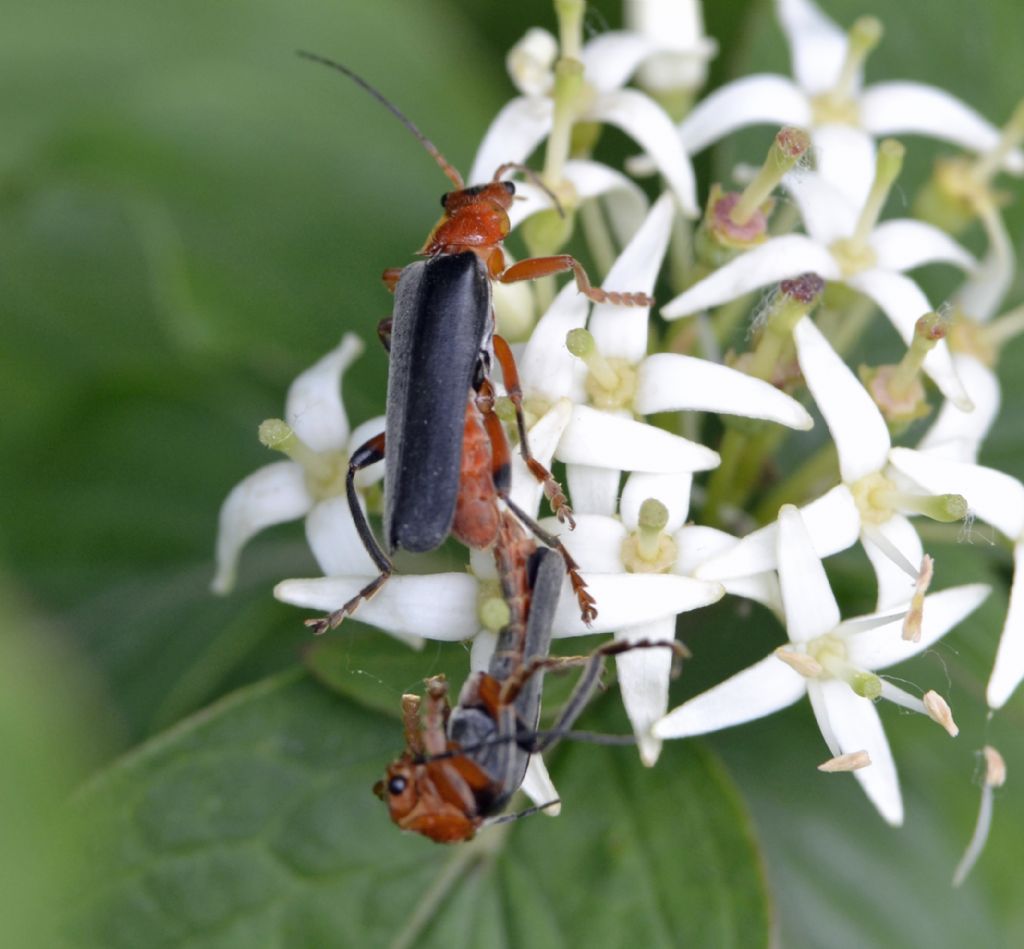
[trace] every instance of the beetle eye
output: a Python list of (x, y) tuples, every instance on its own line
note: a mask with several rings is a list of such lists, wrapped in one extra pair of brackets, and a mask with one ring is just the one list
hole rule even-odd
[(440, 201), (441, 207), (445, 209), (447, 208), (447, 202), (450, 196), (450, 192), (442, 195)]
[(510, 196), (514, 196), (516, 192), (515, 186), (514, 182), (510, 181), (501, 182)]
[(393, 776), (388, 782), (388, 791), (391, 795), (396, 796), (401, 795), (405, 790), (407, 786), (407, 782), (405, 778), (401, 776)]

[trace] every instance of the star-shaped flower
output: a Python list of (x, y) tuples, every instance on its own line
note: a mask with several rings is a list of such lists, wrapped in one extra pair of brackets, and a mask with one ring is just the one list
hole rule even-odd
[(972, 513), (1003, 533), (1014, 545), (1014, 571), (1008, 610), (995, 660), (987, 688), (988, 705), (994, 709), (1002, 708), (1024, 678), (1024, 487), (1018, 479), (994, 469), (975, 464), (897, 448), (891, 452), (891, 463), (903, 474), (927, 490), (956, 492), (964, 497)]
[(902, 615), (876, 613), (843, 622), (823, 567), (797, 509), (787, 504), (780, 513), (777, 547), (780, 580), (789, 644), (754, 665), (674, 709), (653, 727), (656, 737), (684, 739), (757, 719), (789, 706), (806, 694), (833, 759), (823, 766), (826, 771), (854, 768), (856, 777), (885, 820), (896, 826), (903, 821), (903, 808), (896, 769), (882, 725), (872, 700), (881, 696), (904, 707), (929, 714), (955, 735), (955, 726), (944, 702), (930, 691), (921, 700), (873, 673), (928, 649), (983, 601), (990, 589), (982, 584), (961, 586), (927, 596), (921, 640), (914, 642), (901, 638)]
[[(889, 467), (891, 443), (887, 425), (871, 397), (809, 318), (801, 318), (793, 332), (801, 371), (832, 435), (838, 455), (841, 483), (802, 508), (802, 514), (818, 555), (824, 557), (845, 549), (861, 538), (878, 580), (878, 610), (889, 609), (908, 601), (923, 555), (922, 544), (906, 513), (923, 513), (939, 519), (954, 520), (966, 513), (962, 497), (923, 497), (897, 483)], [(695, 574), (706, 579), (725, 579), (759, 572), (776, 566), (777, 526), (774, 522), (742, 538), (733, 548), (699, 566)]]
[[(353, 334), (345, 334), (339, 346), (297, 377), (288, 390), (284, 422), (272, 421), (261, 426), (261, 439), (288, 455), (291, 460), (272, 463), (257, 470), (233, 488), (221, 507), (216, 550), (217, 571), (211, 585), (215, 593), (226, 594), (234, 587), (238, 558), (246, 542), (265, 527), (305, 517), (307, 540), (325, 574), (372, 570), (372, 564), (356, 533), (345, 496), (345, 480), (350, 452), (383, 430), (383, 417), (374, 418), (350, 430), (341, 395), (342, 375), (363, 350), (363, 342)], [(383, 477), (383, 465), (374, 465), (358, 474), (356, 484), (363, 489)]]
[[(906, 218), (876, 224), (881, 205), (902, 164), (902, 145), (886, 141), (880, 151), (878, 171), (870, 198), (861, 207), (853, 204), (821, 176), (811, 172), (791, 173), (784, 180), (800, 209), (808, 235), (792, 234), (773, 238), (726, 263), (667, 304), (661, 312), (668, 319), (674, 319), (725, 303), (749, 292), (804, 273), (815, 273), (827, 281), (844, 283), (876, 302), (905, 342), (910, 344), (918, 317), (934, 309), (920, 287), (903, 272), (931, 262), (945, 262), (970, 270), (976, 265), (973, 256), (938, 228)], [(971, 405), (956, 375), (946, 342), (940, 342), (929, 354), (923, 368), (946, 396), (968, 411)]]
[[(613, 125), (623, 131), (644, 149), (677, 197), (685, 214), (698, 215), (693, 168), (670, 118), (655, 101), (641, 91), (624, 87), (645, 59), (666, 48), (638, 34), (620, 31), (605, 33), (585, 45), (579, 55), (583, 70), (583, 88), (575, 121)], [(553, 130), (556, 105), (548, 95), (555, 81), (551, 72), (558, 49), (552, 36), (545, 43), (542, 31), (533, 31), (523, 41), (529, 48), (520, 56), (515, 49), (510, 57), (510, 73), (523, 94), (509, 102), (494, 119), (479, 148), (468, 181), (486, 181), (502, 163), (522, 163)]]
[[(688, 511), (692, 477), (685, 474), (656, 474), (634, 473), (627, 478), (617, 506), (614, 493), (591, 502), (603, 506), (600, 511), (578, 515), (575, 530), (567, 532), (552, 520), (545, 523), (550, 530), (561, 532), (561, 538), (588, 577), (620, 576), (624, 588), (660, 577), (686, 583), (694, 565), (734, 539), (711, 528), (684, 525)], [(673, 655), (667, 650), (635, 650), (616, 657), (621, 696), (636, 735), (643, 763), (653, 766), (660, 753), (661, 741), (651, 734), (651, 726), (666, 713)], [(691, 599), (685, 610), (697, 609), (714, 602), (727, 592), (757, 600), (775, 611), (782, 610), (775, 574), (768, 572), (722, 584), (690, 580)], [(682, 609), (643, 621), (637, 612), (625, 618), (613, 629), (617, 640), (671, 641), (675, 637), (676, 616)]]
[[(568, 465), (567, 477), (576, 511), (605, 511), (603, 502), (592, 507), (591, 494), (616, 491), (621, 470), (655, 473), (692, 472), (716, 467), (719, 458), (712, 450), (640, 420), (645, 416), (660, 412), (687, 410), (715, 412), (773, 421), (798, 429), (810, 428), (813, 420), (798, 402), (766, 382), (720, 364), (679, 354), (663, 353), (647, 356), (650, 310), (591, 304), (570, 285), (563, 290), (536, 326), (520, 360), (522, 387), (528, 402), (543, 407), (566, 397), (574, 403), (572, 415), (554, 456)], [(609, 289), (652, 290), (669, 241), (674, 211), (672, 194), (665, 194), (654, 204), (644, 222), (611, 269), (602, 285)], [(592, 340), (582, 337), (586, 352), (578, 359), (566, 348), (567, 335), (580, 332), (586, 325)]]
[(1024, 321), (1024, 310), (1018, 310), (993, 320), (1014, 278), (1015, 257), (1010, 239), (998, 214), (993, 210), (985, 219), (990, 241), (989, 249), (977, 272), (966, 281), (952, 301), (954, 320), (948, 341), (956, 374), (975, 409), (968, 412), (947, 400), (917, 447), (953, 460), (976, 462), (981, 443), (998, 414), (1001, 398), (999, 381), (994, 369), (1001, 343), (1020, 332)]
[[(856, 205), (864, 199), (871, 184), (874, 138), (897, 134), (919, 134), (954, 144), (972, 152), (988, 152), (999, 143), (1000, 131), (959, 99), (933, 86), (909, 81), (882, 82), (863, 87), (863, 61), (881, 38), (881, 24), (869, 17), (858, 21), (848, 35), (808, 0), (776, 0), (776, 12), (790, 47), (794, 80), (779, 75), (760, 74), (741, 78), (711, 93), (679, 125), (680, 138), (692, 155), (735, 130), (752, 125), (792, 125), (808, 129), (815, 144), (818, 170)], [(1024, 173), (1024, 154), (1018, 149), (1007, 154), (1003, 166), (1016, 174)]]

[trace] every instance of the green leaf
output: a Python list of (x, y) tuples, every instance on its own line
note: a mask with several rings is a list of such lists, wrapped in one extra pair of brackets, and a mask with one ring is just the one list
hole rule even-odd
[(535, 816), (481, 832), (471, 844), (444, 846), (398, 831), (370, 790), (401, 741), (398, 723), (336, 696), (296, 671), (245, 689), (155, 739), (99, 776), (75, 798), (70, 823), (86, 831), (89, 881), (71, 902), (65, 929), (67, 946), (136, 949), (139, 945), (196, 947), (421, 946), (750, 946), (768, 943), (767, 899), (742, 806), (716, 760), (694, 745), (671, 746), (656, 770), (643, 770), (631, 750), (579, 745), (564, 749), (553, 767), (564, 805), (560, 818)]

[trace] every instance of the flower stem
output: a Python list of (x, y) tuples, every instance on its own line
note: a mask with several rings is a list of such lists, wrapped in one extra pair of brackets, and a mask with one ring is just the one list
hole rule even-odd
[(849, 242), (856, 248), (865, 248), (871, 233), (874, 229), (892, 187), (901, 171), (905, 152), (904, 145), (893, 139), (885, 139), (879, 145), (875, 176), (870, 192)]
[(830, 442), (824, 445), (788, 477), (781, 482), (761, 501), (755, 512), (756, 519), (761, 525), (776, 519), (779, 509), (786, 503), (798, 504), (804, 501), (816, 486), (824, 479), (830, 475), (835, 479), (837, 468), (837, 453), (834, 445)]

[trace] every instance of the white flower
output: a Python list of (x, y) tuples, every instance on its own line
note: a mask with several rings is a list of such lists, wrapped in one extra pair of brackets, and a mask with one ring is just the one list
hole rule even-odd
[[(869, 765), (856, 769), (855, 776), (886, 821), (896, 826), (902, 822), (903, 810), (896, 768), (877, 712), (869, 697), (883, 697), (908, 708), (929, 714), (932, 707), (873, 673), (929, 648), (982, 602), (990, 590), (981, 584), (958, 587), (927, 596), (921, 640), (913, 643), (900, 637), (901, 615), (877, 613), (843, 622), (828, 580), (798, 511), (787, 504), (780, 513), (777, 557), (789, 642), (786, 647), (673, 710), (654, 726), (654, 734), (663, 738), (691, 737), (753, 720), (789, 706), (807, 693), (821, 732), (833, 756), (863, 764), (865, 751)], [(955, 728), (947, 717), (939, 716), (948, 728)]]
[(902, 473), (927, 490), (956, 492), (965, 498), (973, 514), (1004, 533), (1014, 543), (1014, 577), (1010, 592), (1009, 606), (987, 690), (988, 705), (995, 710), (1002, 707), (1024, 678), (1024, 484), (1009, 475), (991, 468), (904, 449), (894, 449), (891, 454), (892, 464)]
[[(250, 475), (233, 488), (221, 507), (216, 550), (217, 571), (211, 585), (215, 593), (226, 594), (234, 587), (238, 557), (248, 540), (268, 526), (305, 517), (307, 539), (323, 571), (329, 574), (373, 568), (356, 532), (345, 497), (344, 485), (350, 452), (384, 429), (381, 416), (350, 430), (341, 395), (342, 375), (364, 348), (360, 338), (346, 333), (339, 346), (293, 380), (286, 401), (286, 426), (278, 424), (287, 441), (279, 446), (292, 460), (271, 463)], [(362, 489), (383, 477), (383, 465), (375, 465), (359, 473), (355, 482)]]
[[(875, 301), (907, 344), (913, 337), (916, 320), (934, 308), (916, 283), (902, 272), (933, 262), (945, 262), (970, 270), (976, 265), (973, 256), (939, 229), (907, 218), (876, 224), (880, 201), (870, 199), (861, 207), (853, 204), (819, 175), (809, 172), (787, 174), (785, 182), (801, 210), (808, 236), (796, 234), (775, 237), (729, 261), (667, 304), (661, 312), (668, 319), (674, 319), (725, 303), (751, 291), (805, 273), (815, 273), (827, 281), (842, 282)], [(956, 375), (947, 345), (943, 340), (929, 354), (923, 367), (945, 396), (967, 410), (971, 405)], [(883, 164), (900, 163), (902, 148), (894, 141), (889, 155), (884, 148), (872, 198), (882, 199), (892, 180), (886, 184)]]
[[(841, 483), (801, 509), (817, 555), (825, 557), (851, 546), (860, 538), (874, 568), (879, 586), (877, 609), (885, 610), (909, 600), (923, 555), (922, 543), (904, 512), (941, 515), (952, 500), (923, 498), (903, 490), (894, 480), (889, 466), (891, 443), (887, 425), (871, 397), (808, 317), (802, 318), (793, 330), (800, 368), (831, 433), (838, 455)], [(744, 576), (776, 566), (777, 526), (774, 522), (742, 538), (735, 546), (697, 568), (696, 575), (708, 579)]]
[[(604, 510), (604, 506), (592, 507), (588, 497), (594, 492), (617, 491), (618, 473), (623, 470), (654, 473), (693, 472), (716, 467), (719, 455), (707, 448), (639, 420), (652, 413), (685, 410), (709, 411), (774, 421), (798, 429), (810, 428), (813, 420), (798, 402), (766, 382), (719, 364), (679, 354), (664, 353), (648, 356), (649, 309), (589, 303), (571, 284), (563, 289), (536, 327), (519, 360), (524, 396), (545, 405), (566, 397), (576, 404), (554, 456), (568, 465), (567, 477), (576, 511)], [(617, 260), (602, 285), (608, 290), (652, 291), (670, 236), (674, 206), (672, 195), (664, 194), (653, 206), (643, 224)], [(565, 345), (568, 333), (588, 327), (596, 351), (582, 360), (571, 355)]]
[[(1001, 139), (999, 130), (962, 101), (937, 88), (916, 82), (898, 81), (862, 86), (862, 61), (882, 36), (878, 21), (860, 20), (848, 36), (808, 0), (776, 0), (776, 11), (790, 46), (795, 81), (782, 76), (762, 74), (740, 78), (709, 95), (681, 123), (678, 134), (692, 155), (733, 131), (750, 125), (799, 126), (811, 132), (819, 171), (857, 205), (863, 200), (871, 183), (874, 138), (894, 134), (920, 134), (958, 145), (975, 153), (993, 150)], [(1005, 156), (1004, 168), (1017, 174), (1024, 172), (1024, 153), (1016, 149)]]
[(700, 0), (624, 0), (623, 16), (627, 29), (645, 37), (660, 50), (652, 54), (642, 63), (638, 73), (641, 84), (653, 92), (700, 89), (706, 81), (708, 61), (717, 53), (717, 43), (705, 35), (702, 11)]
[[(695, 547), (712, 548), (721, 543), (716, 530), (683, 526), (687, 516), (692, 478), (686, 474), (633, 474), (626, 480), (619, 506), (621, 516), (615, 516), (616, 498), (612, 493), (602, 498), (600, 512), (577, 514), (575, 530), (567, 531), (550, 518), (544, 525), (557, 533), (579, 564), (588, 583), (610, 583), (614, 577), (620, 601), (611, 603), (597, 592), (600, 629), (614, 632), (616, 639), (630, 641), (673, 641), (677, 614), (712, 604), (728, 591), (755, 598), (776, 610), (780, 605), (777, 585), (771, 573), (739, 581), (735, 587), (692, 579), (688, 575)], [(668, 649), (645, 649), (628, 652), (616, 657), (620, 693), (638, 741), (641, 760), (650, 767), (660, 755), (661, 741), (652, 735), (649, 728), (666, 713), (673, 656)], [(672, 600), (663, 597), (660, 615), (646, 601), (649, 596), (662, 597), (660, 590), (672, 593)], [(561, 634), (565, 619), (556, 621), (556, 636)]]
[[(581, 53), (586, 87), (585, 104), (575, 118), (579, 121), (608, 124), (618, 127), (643, 147), (676, 195), (685, 213), (697, 217), (695, 180), (691, 163), (667, 114), (648, 96), (637, 90), (623, 88), (641, 63), (661, 48), (638, 34), (609, 31), (586, 44)], [(529, 69), (514, 67), (513, 78), (526, 94), (512, 100), (496, 116), (480, 145), (469, 176), (469, 182), (488, 180), (496, 168), (507, 162), (523, 163), (552, 130), (554, 113), (553, 100), (536, 92), (550, 85), (537, 77), (543, 56), (528, 56)], [(532, 48), (537, 46), (536, 33), (531, 30), (529, 42)], [(571, 180), (567, 166), (566, 176), (579, 190), (579, 182)]]
[(984, 217), (990, 240), (989, 250), (977, 271), (955, 295), (953, 301), (955, 320), (949, 339), (956, 374), (974, 407), (973, 411), (966, 412), (947, 399), (917, 448), (954, 460), (976, 462), (981, 443), (997, 416), (1001, 400), (999, 380), (992, 367), (997, 357), (1000, 342), (1019, 330), (1020, 312), (993, 319), (1012, 282), (1015, 269), (1015, 257), (1010, 239), (998, 214), (994, 211)]

